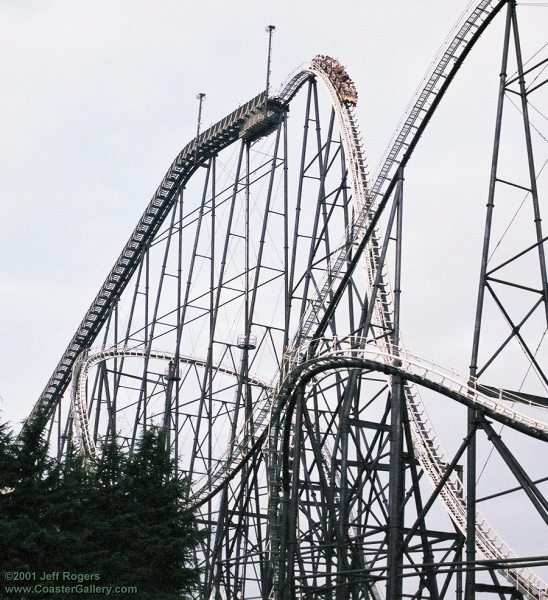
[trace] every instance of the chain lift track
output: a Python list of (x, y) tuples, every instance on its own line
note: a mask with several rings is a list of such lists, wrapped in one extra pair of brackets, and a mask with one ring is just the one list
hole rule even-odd
[[(530, 418), (509, 407), (502, 391), (499, 400), (487, 395), (427, 362), (408, 355), (391, 335), (379, 336), (375, 348), (361, 339), (346, 338), (347, 349), (336, 349), (329, 355), (318, 352), (320, 340), (324, 339), (326, 324), (358, 262), (365, 263), (377, 326), (387, 332), (393, 332), (391, 290), (380, 260), (378, 220), (396, 186), (398, 170), (407, 163), (422, 133), (463, 61), (490, 22), (507, 2), (482, 0), (465, 16), (429, 73), (388, 150), (370, 189), (361, 137), (354, 113), (355, 94), (341, 87), (341, 72), (335, 74), (327, 56), (316, 57), (309, 66), (292, 77), (275, 98), (269, 100), (263, 92), (201, 134), (182, 150), (171, 166), (68, 346), (33, 411), (42, 410), (51, 415), (73, 376), (72, 413), (77, 422), (83, 450), (88, 454), (96, 452), (88, 425), (85, 386), (88, 371), (95, 364), (115, 356), (143, 356), (142, 349), (114, 348), (93, 352), (89, 349), (175, 201), (177, 191), (189, 180), (200, 165), (241, 137), (242, 126), (268, 103), (275, 108), (288, 108), (293, 97), (311, 76), (322, 80), (330, 93), (341, 133), (341, 139), (349, 167), (349, 181), (355, 205), (355, 220), (345, 233), (316, 299), (310, 304), (286, 356), (276, 385), (269, 384), (255, 377), (249, 382), (269, 391), (262, 405), (254, 407), (253, 432), (245, 425), (222, 466), (205, 481), (194, 481), (195, 503), (200, 505), (218, 491), (263, 443), (278, 444), (275, 429), (268, 430), (273, 413), (282, 414), (284, 401), (297, 381), (307, 377), (316, 361), (335, 365), (354, 360), (388, 376), (401, 375), (409, 382), (405, 387), (405, 396), (412, 426), (415, 449), (421, 465), (435, 486), (441, 482), (447, 461), (426, 414), (414, 383), (428, 387), (467, 405), (480, 406), (486, 415), (523, 433), (544, 439), (548, 438), (548, 425)], [(478, 550), (488, 559), (503, 560), (516, 557), (478, 511), (476, 539)], [(452, 519), (462, 532), (466, 531), (466, 500), (461, 480), (455, 474), (445, 483), (441, 496)], [(501, 572), (528, 597), (540, 600), (548, 598), (547, 586), (530, 569), (514, 568)], [(148, 350), (150, 356), (169, 362), (176, 357), (171, 353)], [(178, 360), (200, 366), (206, 362), (200, 358), (179, 356)], [(229, 366), (217, 365), (218, 369), (230, 375), (236, 375)]]

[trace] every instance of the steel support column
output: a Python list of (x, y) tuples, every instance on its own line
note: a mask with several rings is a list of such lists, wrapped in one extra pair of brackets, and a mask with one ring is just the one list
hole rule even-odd
[[(402, 545), (403, 539), (405, 488), (404, 442), (404, 422), (403, 418), (405, 407), (404, 380), (400, 377), (395, 375), (392, 379), (391, 402), (390, 450), (388, 529), (387, 568), (387, 600), (400, 600), (402, 596), (403, 577), (403, 549)], [(398, 348), (399, 333), (401, 278), (402, 224), (403, 186), (403, 169), (399, 170), (395, 201), (397, 208), (396, 256), (393, 327), (393, 347)]]
[(522, 56), (516, 11), (515, 7), (516, 1), (512, 0), (511, 4), (512, 8), (511, 14), (513, 35), (514, 39), (517, 64), (519, 86), (527, 155), (528, 166), (534, 215), (534, 219), (538, 248), (541, 279), (546, 321), (547, 328), (548, 326), (548, 280), (545, 255), (543, 241), (543, 237), (537, 183), (537, 174), (535, 169), (528, 104), (527, 95), (528, 93), (525, 86), (524, 73), (524, 66)]
[[(511, 23), (515, 6), (514, 2), (509, 2), (507, 11), (499, 86), (493, 150), (491, 166), (486, 218), (482, 253), (480, 277), (473, 338), (470, 371), (470, 380), (474, 382), (478, 371), (478, 358), (481, 327), (484, 304), (491, 233), (501, 134), (503, 110), (506, 86), (508, 57)], [(479, 411), (469, 407), (467, 414), (468, 424), (468, 435), (472, 434), (467, 451), (467, 473), (466, 477), (467, 499), (466, 560), (469, 565), (473, 564), (476, 558), (476, 479), (477, 475), (476, 458), (476, 440), (473, 434), (480, 418)], [(475, 572), (473, 568), (468, 568), (466, 572), (465, 585), (465, 600), (475, 600)]]

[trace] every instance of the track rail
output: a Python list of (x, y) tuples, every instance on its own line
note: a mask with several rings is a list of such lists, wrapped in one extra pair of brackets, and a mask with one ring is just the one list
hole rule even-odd
[[(71, 400), (72, 404), (71, 409), (73, 414), (76, 418), (81, 442), (81, 448), (86, 456), (96, 456), (96, 448), (89, 429), (89, 419), (87, 393), (87, 380), (90, 369), (98, 364), (114, 358), (138, 358), (157, 359), (165, 361), (172, 361), (177, 360), (183, 364), (188, 364), (204, 368), (208, 366), (208, 361), (194, 356), (184, 355), (178, 355), (160, 350), (150, 350), (145, 347), (130, 348), (126, 347), (114, 347), (107, 349), (97, 349), (84, 352), (78, 358), (74, 367)], [(215, 373), (227, 374), (236, 378), (240, 377), (240, 373), (230, 365), (219, 363), (212, 366)], [(245, 383), (260, 387), (266, 390), (271, 390), (271, 386), (265, 381), (257, 377), (247, 375)]]
[[(336, 364), (337, 359), (356, 357), (363, 360), (363, 364), (373, 370), (383, 372), (392, 376), (397, 375), (407, 380), (439, 392), (445, 396), (455, 400), (464, 405), (482, 410), (489, 417), (532, 437), (548, 441), (548, 422), (533, 418), (508, 406), (517, 400), (501, 389), (496, 399), (481, 392), (475, 385), (471, 385), (454, 372), (410, 353), (404, 349), (398, 347), (392, 352), (384, 352), (375, 345), (369, 344), (363, 347), (356, 347), (352, 335), (345, 340), (349, 347), (342, 349), (337, 349), (319, 356), (316, 360)], [(545, 407), (531, 402), (531, 406), (546, 411)]]
[[(508, 0), (481, 0), (473, 10), (458, 23), (449, 37), (450, 41), (432, 64), (426, 77), (424, 85), (420, 87), (383, 158), (370, 190), (368, 189), (364, 155), (361, 149), (361, 138), (352, 106), (343, 104), (337, 96), (335, 87), (329, 76), (314, 65), (294, 75), (279, 93), (279, 99), (284, 102), (290, 101), (311, 72), (319, 76), (326, 84), (333, 98), (342, 134), (343, 146), (349, 159), (355, 162), (350, 169), (349, 175), (357, 213), (355, 221), (348, 228), (335, 254), (317, 297), (310, 305), (301, 322), (299, 331), (289, 352), (297, 352), (302, 339), (319, 338), (324, 334), (329, 309), (333, 310), (333, 298), (338, 298), (337, 289), (342, 290), (346, 284), (357, 261), (366, 246), (364, 254), (372, 282), (376, 272), (379, 259), (375, 230), (376, 224), (396, 184), (398, 169), (407, 163), (425, 128), (462, 63), (487, 26)], [(386, 321), (390, 331), (390, 301), (388, 292), (383, 299), (384, 307), (379, 305), (381, 319)], [(385, 296), (385, 292), (381, 288), (381, 296)]]
[[(430, 388), (452, 399), (459, 399), (464, 405), (469, 401), (466, 394), (474, 394), (474, 402), (484, 406), (493, 400), (487, 397), (481, 398), (476, 389), (459, 380), (455, 373), (400, 350), (394, 354), (384, 354), (375, 347), (358, 349), (336, 350), (295, 366), (279, 389), (278, 394), (289, 402), (296, 388), (309, 383), (318, 375), (330, 370), (359, 368), (385, 373), (391, 377), (397, 375), (408, 381)], [(406, 390), (414, 447), (418, 460), (435, 487), (442, 481), (448, 462), (431, 426), (426, 430), (424, 408), (421, 401), (409, 403), (409, 398), (417, 395), (409, 385)], [(502, 539), (480, 511), (476, 509), (476, 541), (478, 550), (488, 559), (500, 561), (519, 558)], [(464, 535), (466, 534), (466, 498), (462, 481), (454, 473), (442, 488), (440, 495), (455, 524)], [(522, 426), (526, 421), (529, 434), (548, 441), (548, 423), (531, 419), (517, 412), (510, 417), (511, 409), (495, 401), (495, 406), (484, 410), (488, 416), (522, 432), (527, 432)], [(531, 599), (544, 600), (548, 597), (548, 585), (530, 569), (526, 567), (501, 569), (500, 573)], [(328, 449), (323, 448), (327, 460)]]
[[(397, 375), (408, 381), (435, 391), (466, 406), (480, 408), (490, 418), (529, 436), (548, 441), (548, 423), (531, 417), (508, 406), (514, 400), (501, 389), (499, 399), (485, 395), (459, 377), (456, 373), (400, 349), (393, 353), (387, 353), (372, 345), (360, 348), (337, 349), (308, 361), (292, 364), (284, 379), (276, 386), (272, 386), (268, 395), (262, 403), (255, 406), (252, 420), (255, 428), (251, 429), (251, 421), (243, 424), (232, 451), (227, 451), (220, 461), (224, 466), (207, 479), (203, 478), (193, 482), (194, 493), (192, 500), (197, 506), (213, 495), (249, 456), (249, 449), (260, 439), (264, 439), (272, 416), (272, 399), (289, 397), (293, 388), (308, 374), (329, 370), (360, 368), (383, 373), (391, 377)], [(428, 419), (422, 401), (418, 399), (416, 390), (411, 387), (408, 394), (414, 394), (414, 402), (408, 404), (416, 428), (420, 435), (416, 448), (424, 456), (428, 456), (428, 462), (423, 465), (430, 474), (430, 461), (438, 467), (438, 473), (442, 473), (448, 463), (432, 426)], [(275, 417), (279, 417), (285, 406), (279, 403)], [(464, 489), (459, 479), (457, 486), (461, 497)]]

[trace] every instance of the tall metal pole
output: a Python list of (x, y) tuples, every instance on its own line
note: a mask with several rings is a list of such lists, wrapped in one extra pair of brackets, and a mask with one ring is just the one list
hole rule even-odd
[(495, 135), (493, 149), (487, 207), (479, 287), (475, 321), (470, 373), (471, 378), (475, 378), (478, 367), (478, 360), (479, 344), (485, 292), (485, 288), (490, 242), (491, 230), (493, 215), (495, 190), (497, 179), (497, 174), (503, 112), (506, 86), (508, 56), (511, 16), (513, 9), (513, 4), (509, 3), (506, 23), (503, 53), (499, 85), (498, 102), (495, 129)]
[[(249, 211), (250, 207), (250, 143), (246, 141), (245, 148), (245, 160), (246, 168), (245, 185), (244, 228), (244, 242), (245, 248), (244, 255), (244, 325), (245, 345), (244, 349), (245, 355), (246, 369), (247, 367), (247, 352), (250, 342), (249, 295), (249, 281), (250, 259), (250, 242), (249, 238), (250, 234)], [(248, 372), (243, 372), (242, 377), (246, 376)]]
[(265, 107), (265, 112), (266, 112), (269, 93), (270, 84), (271, 64), (272, 40), (272, 36), (275, 29), (275, 25), (269, 25), (264, 29), (268, 34), (269, 39), (268, 44), (267, 66), (266, 79), (266, 84)]
[[(485, 294), (490, 242), (498, 164), (502, 122), (507, 76), (507, 69), (510, 33), (512, 18), (515, 7), (514, 2), (509, 2), (505, 28), (503, 52), (500, 75), (495, 131), (490, 178), (480, 274), (470, 369), (470, 384), (474, 385), (478, 370), (478, 360), (480, 336)], [(468, 565), (465, 581), (465, 600), (475, 600), (475, 570), (473, 566), (476, 556), (476, 479), (477, 475), (476, 458), (476, 437), (472, 436), (467, 450), (466, 485), (467, 495), (466, 560)], [(472, 432), (476, 427), (481, 415), (476, 409), (469, 408), (467, 413), (468, 425), (468, 433)]]
[(396, 250), (395, 273), (394, 302), (393, 341), (393, 353), (399, 348), (400, 326), (401, 285), (401, 269), (402, 247), (403, 211), (403, 193), (404, 171), (400, 166), (398, 177), (398, 185), (396, 193), (397, 210), (396, 233)]
[(515, 4), (515, 0), (511, 2), (514, 7), (512, 14), (512, 25), (518, 72), (518, 76), (525, 137), (533, 206), (535, 227), (538, 246), (539, 264), (541, 274), (542, 288), (544, 303), (546, 323), (548, 328), (548, 280), (546, 262), (543, 239), (537, 182), (537, 175), (535, 169), (528, 108), (527, 91), (525, 87), (524, 70)]
[[(402, 576), (403, 554), (404, 497), (405, 492), (404, 447), (404, 425), (403, 421), (404, 403), (404, 382), (402, 378), (395, 375), (392, 380), (391, 401), (390, 456), (388, 522), (387, 572), (387, 600), (400, 600), (402, 596), (403, 581)], [(401, 168), (398, 175), (398, 184), (394, 201), (397, 205), (398, 216), (397, 221), (396, 249), (394, 313), (393, 352), (397, 352), (399, 344), (399, 331), (400, 309), (402, 236), (403, 172)]]
[(290, 271), (289, 252), (290, 247), (289, 232), (289, 187), (288, 164), (288, 144), (287, 115), (284, 115), (283, 122), (283, 204), (284, 236), (284, 249), (283, 247), (284, 265), (284, 331), (283, 348), (285, 353), (289, 340), (289, 330), (291, 311)]
[[(284, 510), (288, 511), (286, 518), (287, 524), (287, 528), (285, 532), (287, 549), (285, 558), (285, 573), (281, 573), (286, 584), (280, 587), (280, 598), (290, 600), (296, 597), (295, 590), (295, 564), (296, 547), (298, 534), (297, 530), (298, 526), (299, 494), (299, 475), (301, 459), (301, 447), (302, 443), (301, 439), (303, 426), (302, 419), (302, 410), (305, 399), (304, 395), (305, 391), (303, 386), (298, 386), (296, 393), (296, 399), (293, 450), (293, 457), (289, 458), (291, 471), (291, 478), (290, 497), (288, 506)], [(283, 565), (280, 563), (281, 571), (283, 571)]]
[(201, 123), (202, 111), (203, 101), (207, 95), (204, 93), (200, 93), (195, 97), (199, 100), (198, 118), (197, 122), (196, 141), (195, 160), (194, 158), (195, 165), (197, 162), (198, 140), (199, 134), (200, 136)]

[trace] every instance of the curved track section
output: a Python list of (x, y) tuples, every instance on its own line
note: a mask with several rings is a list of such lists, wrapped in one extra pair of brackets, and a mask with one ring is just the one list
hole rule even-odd
[[(386, 353), (371, 344), (361, 348), (338, 349), (296, 366), (280, 388), (279, 394), (285, 396), (291, 392), (288, 391), (298, 383), (296, 376), (304, 377), (309, 367), (316, 361), (330, 368), (336, 368), (337, 360), (355, 357), (361, 360), (363, 367), (394, 376), (399, 374), (402, 378), (433, 390), (466, 406), (481, 409), (489, 417), (529, 436), (548, 441), (548, 423), (531, 417), (526, 414), (515, 410), (512, 406), (517, 400), (499, 389), (499, 401), (480, 392), (474, 387), (468, 384), (455, 373), (400, 349), (393, 353)], [(423, 446), (439, 445), (438, 439), (430, 435)], [(413, 408), (424, 410), (423, 406), (416, 404)], [(544, 408), (543, 406), (530, 404), (535, 407)]]
[[(337, 350), (296, 366), (289, 374), (279, 390), (279, 395), (289, 400), (299, 386), (305, 386), (317, 376), (329, 370), (358, 368), (384, 373), (391, 376), (399, 376), (408, 381), (433, 390), (449, 398), (470, 406), (475, 405), (481, 407), (489, 417), (528, 435), (548, 441), (548, 423), (536, 420), (514, 410), (505, 404), (479, 394), (476, 389), (469, 386), (455, 374), (401, 350), (393, 354), (385, 354), (373, 346), (359, 349)], [(409, 402), (409, 398), (414, 398), (417, 393), (408, 388), (406, 393), (413, 434), (413, 440), (418, 459), (435, 487), (443, 482), (448, 462), (432, 428), (426, 430), (424, 406), (416, 402)], [(476, 532), (478, 549), (488, 559), (499, 561), (517, 560), (518, 556), (502, 539), (482, 513), (476, 510)], [(442, 486), (440, 494), (454, 522), (462, 533), (466, 535), (466, 499), (464, 487), (459, 477), (454, 474)], [(547, 597), (548, 585), (530, 568), (510, 568), (501, 570), (502, 574), (529, 598), (542, 599)], [(330, 448), (323, 448), (323, 458), (328, 465), (330, 459)], [(291, 450), (286, 447), (284, 453)]]
[[(140, 348), (117, 347), (106, 349), (97, 349), (84, 352), (76, 361), (73, 371), (71, 400), (72, 404), (71, 410), (76, 419), (81, 442), (81, 448), (86, 456), (96, 456), (97, 452), (89, 425), (89, 417), (87, 391), (87, 386), (90, 369), (99, 364), (114, 358), (147, 358), (158, 359), (170, 363), (176, 360), (180, 363), (205, 368), (209, 365), (206, 360), (197, 357), (187, 356), (178, 356), (174, 353)], [(217, 373), (223, 373), (237, 378), (241, 375), (233, 366), (226, 364), (215, 364), (212, 369)], [(245, 379), (246, 384), (257, 386), (265, 390), (271, 390), (271, 385), (259, 378), (247, 375)]]
[[(355, 347), (355, 341), (348, 338), (348, 350), (339, 349), (329, 352), (309, 361), (288, 364), (288, 371), (278, 386), (270, 388), (270, 392), (261, 403), (255, 407), (252, 421), (247, 421), (241, 428), (233, 448), (224, 452), (219, 469), (209, 477), (194, 482), (192, 501), (198, 506), (219, 491), (228, 479), (233, 476), (256, 448), (257, 439), (264, 443), (272, 418), (272, 410), (276, 411), (276, 418), (280, 417), (291, 391), (302, 379), (309, 380), (323, 369), (351, 368), (356, 367), (383, 373), (391, 377), (397, 375), (410, 382), (432, 390), (465, 406), (481, 409), (489, 418), (533, 438), (548, 441), (548, 423), (534, 418), (513, 408), (517, 399), (503, 390), (499, 390), (498, 399), (485, 395), (466, 382), (454, 372), (397, 348), (393, 353), (384, 351), (371, 344), (361, 347)], [(433, 485), (438, 484), (448, 463), (416, 389), (411, 385), (406, 389), (407, 402), (416, 432), (415, 444), (423, 467), (432, 477)], [(458, 523), (461, 519), (465, 504), (464, 488), (457, 476), (454, 485), (458, 492), (458, 509), (450, 511)], [(285, 399), (274, 410), (272, 400), (277, 398)], [(543, 410), (545, 406), (530, 404)], [(503, 547), (504, 543), (497, 539), (497, 544)], [(255, 379), (257, 385), (267, 386)], [(304, 346), (302, 355), (307, 356)]]

